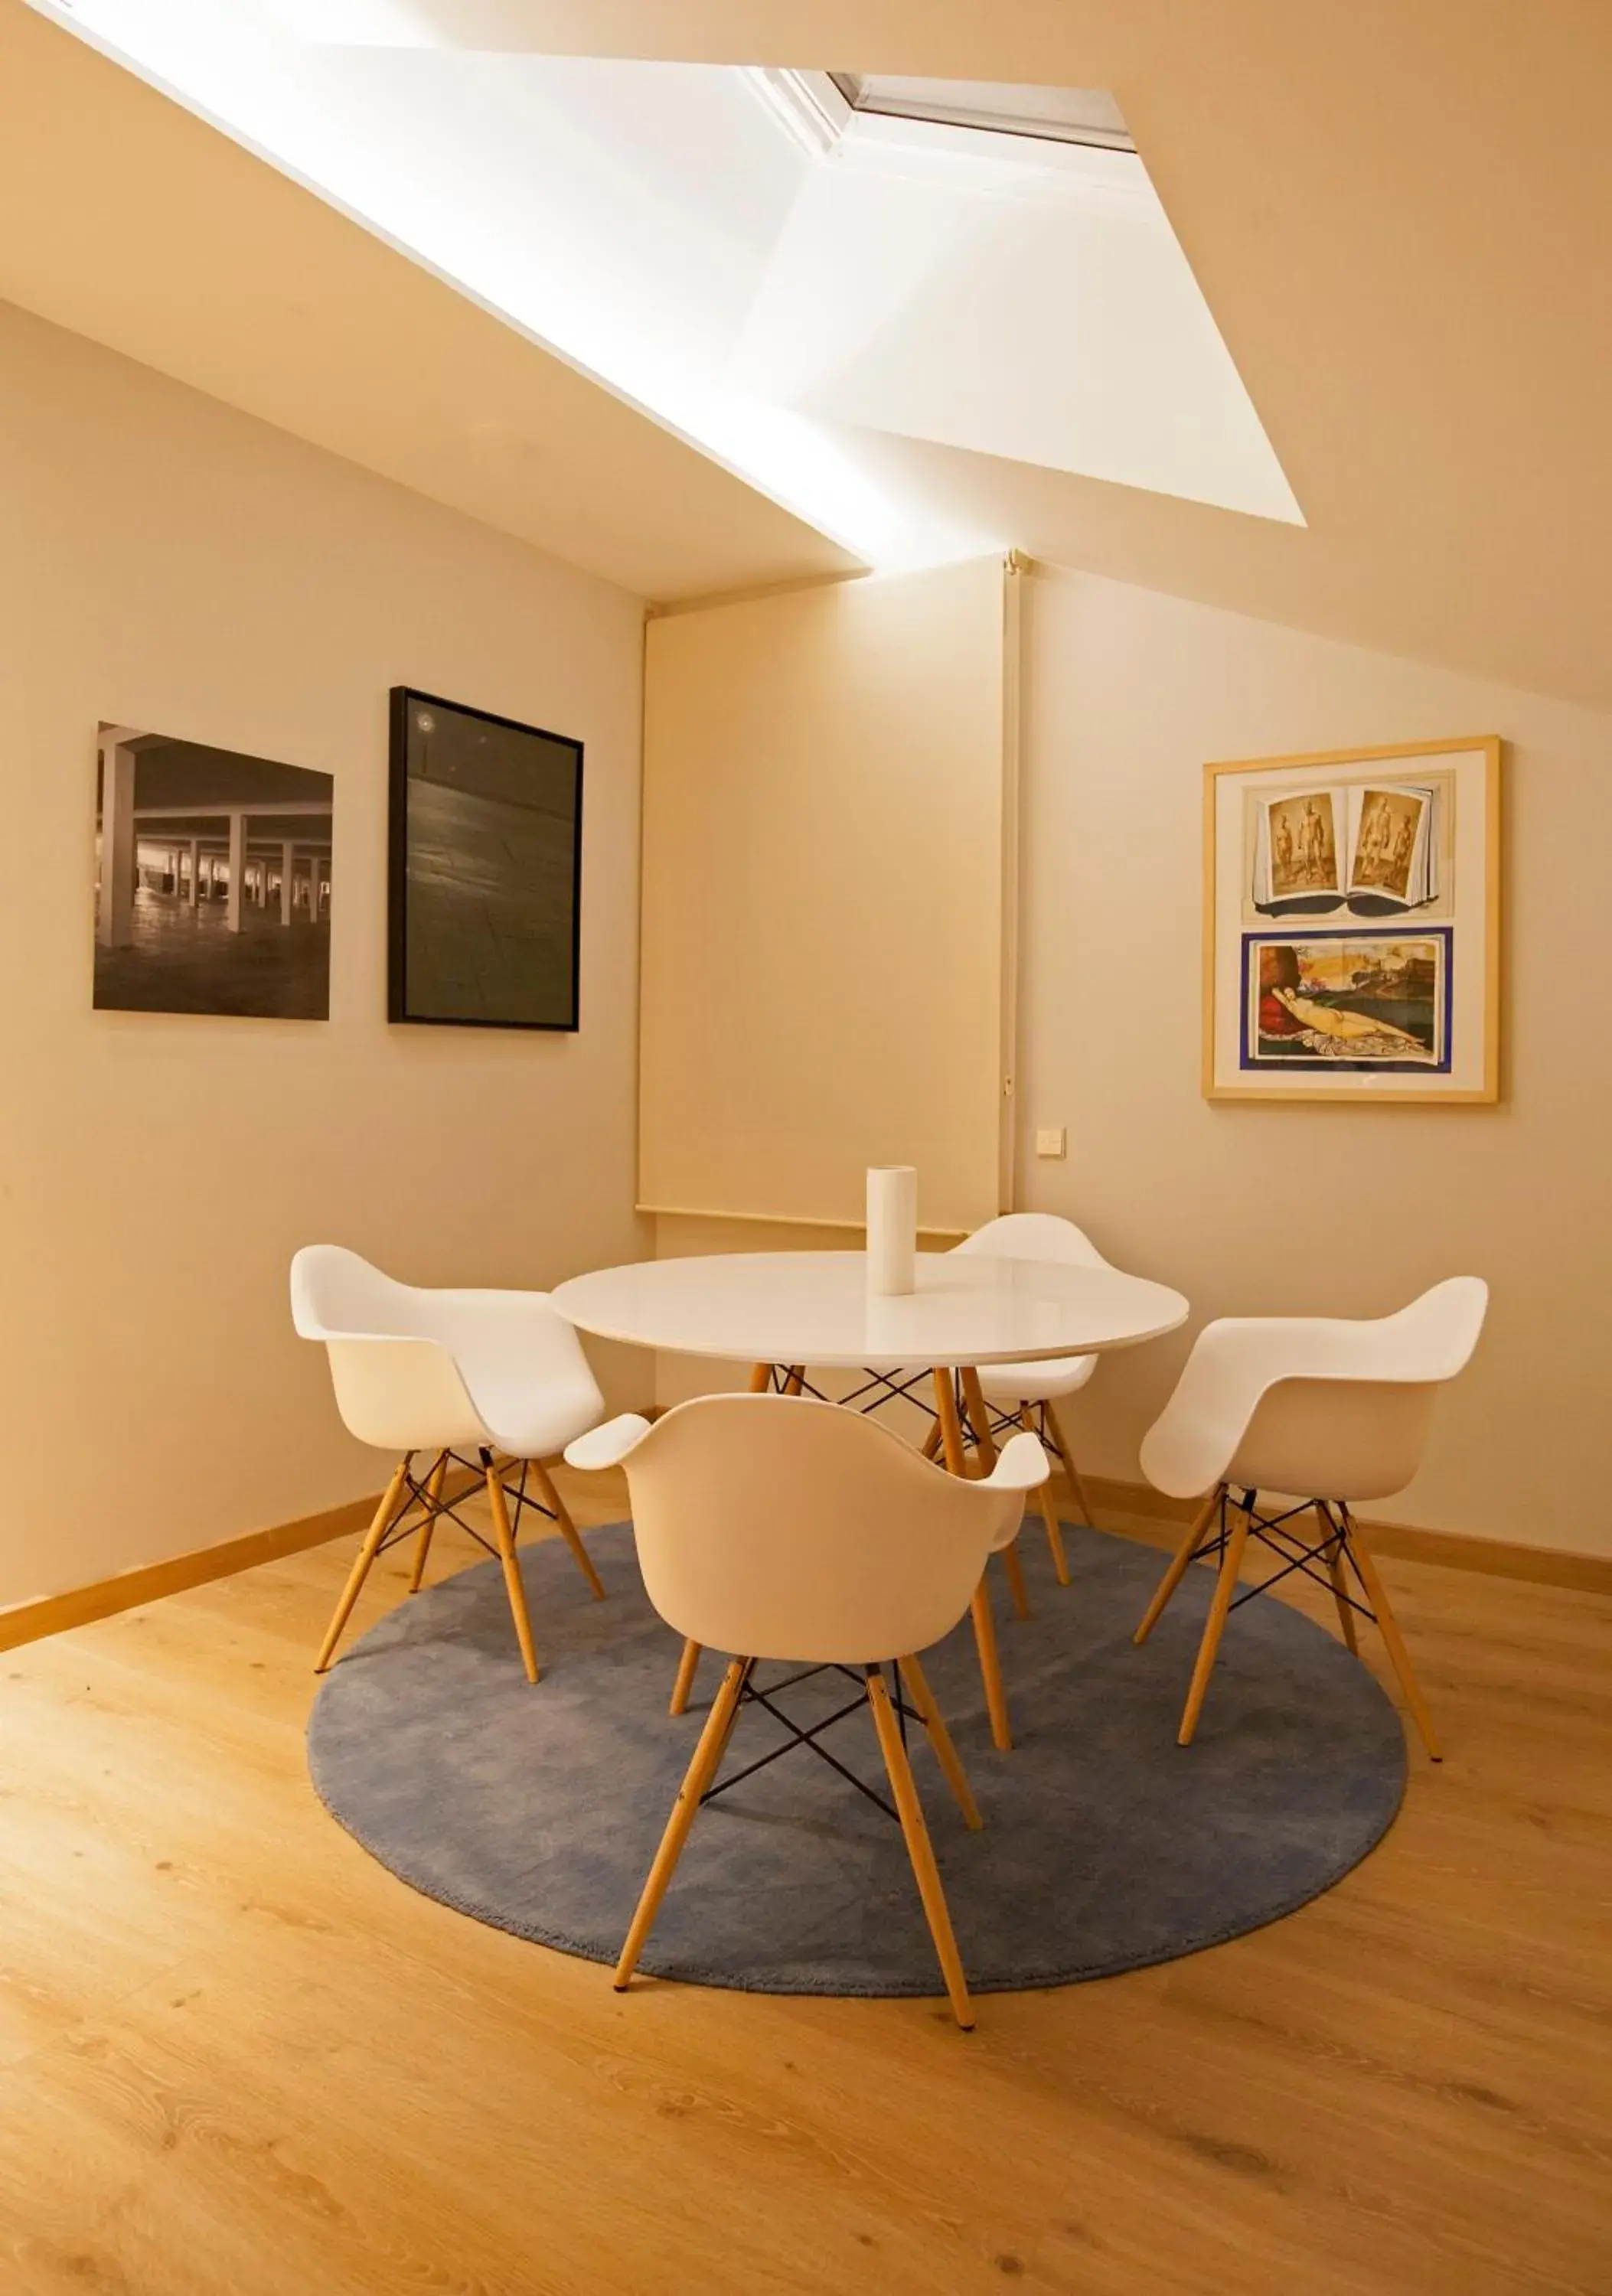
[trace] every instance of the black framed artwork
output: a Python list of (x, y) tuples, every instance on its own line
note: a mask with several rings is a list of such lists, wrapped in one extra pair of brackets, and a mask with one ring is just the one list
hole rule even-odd
[(574, 1031), (578, 1029), (583, 748), (581, 742), (405, 687), (391, 690), (389, 922), (389, 1018), (395, 1022)]

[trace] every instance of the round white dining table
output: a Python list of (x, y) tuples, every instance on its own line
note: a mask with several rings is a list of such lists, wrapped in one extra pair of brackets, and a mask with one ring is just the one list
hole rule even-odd
[[(926, 1370), (933, 1377), (938, 1432), (950, 1471), (968, 1472), (954, 1378), (960, 1376), (966, 1412), (984, 1464), (995, 1456), (977, 1372), (982, 1365), (1097, 1353), (1138, 1344), (1179, 1327), (1189, 1311), (1185, 1297), (1167, 1287), (1108, 1267), (995, 1258), (983, 1253), (931, 1252), (916, 1256), (914, 1292), (897, 1296), (870, 1295), (862, 1252), (801, 1251), (702, 1256), (629, 1264), (571, 1279), (551, 1294), (555, 1309), (576, 1327), (598, 1337), (675, 1352), (749, 1362), (753, 1390), (777, 1383), (797, 1394), (809, 1370), (854, 1369), (874, 1374), (875, 1402), (913, 1391)], [(982, 1578), (971, 1608), (993, 1742), (1004, 1751), (1013, 1742), (986, 1579)], [(673, 1714), (684, 1710), (700, 1652), (687, 1644), (671, 1698)]]
[(1111, 1267), (994, 1258), (983, 1253), (924, 1252), (917, 1255), (913, 1293), (892, 1297), (869, 1296), (865, 1253), (810, 1251), (712, 1255), (635, 1263), (573, 1278), (553, 1292), (553, 1305), (570, 1323), (596, 1336), (671, 1351), (768, 1365), (886, 1371), (915, 1365), (958, 1367), (1101, 1351), (1138, 1344), (1180, 1326), (1189, 1307), (1179, 1292)]

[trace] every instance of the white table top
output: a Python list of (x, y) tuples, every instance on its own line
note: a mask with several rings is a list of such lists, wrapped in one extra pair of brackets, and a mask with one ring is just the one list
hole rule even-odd
[(869, 1298), (863, 1252), (805, 1252), (718, 1255), (642, 1262), (582, 1275), (561, 1285), (551, 1294), (555, 1308), (578, 1328), (604, 1339), (740, 1362), (882, 1370), (933, 1365), (963, 1366), (1094, 1352), (1135, 1344), (1178, 1327), (1188, 1314), (1188, 1301), (1173, 1290), (1106, 1267), (997, 1259), (980, 1253), (919, 1252), (915, 1292), (897, 1298)]

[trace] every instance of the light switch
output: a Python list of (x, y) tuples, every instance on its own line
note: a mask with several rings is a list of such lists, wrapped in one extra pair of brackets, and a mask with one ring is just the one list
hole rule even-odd
[(1037, 1157), (1057, 1159), (1065, 1156), (1065, 1132), (1063, 1128), (1039, 1128), (1034, 1138)]

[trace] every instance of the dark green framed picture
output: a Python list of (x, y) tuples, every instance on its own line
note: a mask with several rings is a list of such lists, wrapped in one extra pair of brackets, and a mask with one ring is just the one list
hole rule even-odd
[(580, 1026), (579, 972), (583, 758), (581, 742), (405, 687), (391, 692), (391, 750), (389, 1017), (393, 1022), (572, 1031)]

